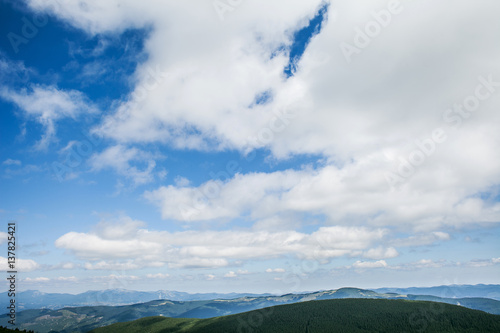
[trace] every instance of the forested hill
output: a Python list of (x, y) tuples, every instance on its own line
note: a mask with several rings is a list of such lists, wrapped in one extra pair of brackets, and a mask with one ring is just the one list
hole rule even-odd
[(500, 332), (500, 316), (449, 304), (420, 301), (370, 299), (333, 299), (298, 303), (278, 306), (232, 315), (207, 319), (191, 319), (156, 317), (143, 318), (135, 321), (115, 324), (93, 330), (92, 333), (109, 333), (178, 332), (199, 333), (203, 332), (220, 333), (243, 332), (266, 333), (295, 333), (352, 332)]

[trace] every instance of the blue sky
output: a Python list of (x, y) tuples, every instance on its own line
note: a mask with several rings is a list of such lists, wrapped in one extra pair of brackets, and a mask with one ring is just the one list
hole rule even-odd
[(14, 1), (0, 0), (0, 182), (1, 258), (5, 267), (7, 222), (17, 221), (19, 288), (75, 293), (93, 289), (121, 288), (141, 290), (166, 289), (193, 292), (268, 292), (283, 293), (354, 286), (366, 288), (488, 283), (498, 283), (499, 265), (500, 199), (499, 108), (500, 104), (499, 23), (492, 8), (500, 9), (497, 2), (444, 1), (440, 3), (401, 1), (324, 2), (197, 1), (195, 6), (171, 1)]

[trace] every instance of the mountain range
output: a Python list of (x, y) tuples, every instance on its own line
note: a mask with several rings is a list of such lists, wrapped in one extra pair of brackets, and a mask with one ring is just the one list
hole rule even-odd
[[(60, 309), (65, 307), (94, 306), (106, 305), (111, 306), (128, 305), (162, 299), (177, 301), (209, 300), (221, 298), (224, 299), (231, 299), (244, 297), (267, 296), (271, 294), (233, 293), (192, 293), (164, 290), (154, 291), (150, 292), (146, 291), (135, 291), (123, 289), (109, 289), (98, 291), (89, 291), (79, 294), (57, 293), (46, 293), (35, 290), (29, 290), (16, 293), (16, 303), (19, 310), (36, 309)], [(6, 307), (8, 306), (9, 298), (6, 291), (0, 294), (0, 314), (7, 313)]]
[[(99, 306), (104, 305), (111, 306), (128, 305), (147, 302), (155, 300), (166, 299), (173, 301), (189, 301), (223, 299), (234, 299), (244, 297), (272, 296), (269, 294), (239, 293), (191, 293), (167, 290), (149, 291), (135, 291), (123, 289), (109, 289), (98, 291), (89, 291), (79, 294), (57, 293), (46, 293), (34, 290), (28, 290), (17, 293), (16, 300), (19, 310), (36, 309), (60, 309), (66, 307), (93, 306)], [(369, 289), (381, 293), (395, 293), (405, 295), (428, 295), (449, 298), (460, 298), (473, 297), (488, 298), (500, 301), (500, 285), (489, 285), (479, 284), (477, 285), (451, 285), (430, 287), (392, 288), (387, 288)], [(7, 313), (6, 307), (8, 306), (9, 298), (6, 291), (0, 294), (0, 314)]]
[(429, 287), (392, 288), (386, 288), (370, 289), (378, 292), (385, 293), (390, 292), (403, 294), (426, 295), (431, 295), (441, 297), (452, 298), (477, 297), (492, 298), (490, 299), (500, 300), (500, 285), (492, 284), (479, 284), (475, 285), (449, 285)]
[[(176, 318), (193, 318), (202, 319), (230, 315), (280, 305), (316, 300), (356, 298), (375, 299), (390, 299), (428, 301), (446, 303), (483, 311), (493, 314), (500, 314), (500, 301), (486, 298), (445, 298), (429, 295), (408, 295), (396, 293), (383, 293), (356, 288), (340, 288), (340, 289), (299, 294), (289, 294), (278, 296), (248, 296), (232, 299), (221, 299), (186, 301), (156, 300), (138, 304), (117, 306), (101, 306), (67, 307), (59, 310), (43, 309), (34, 309), (17, 312), (17, 319), (21, 329), (30, 329), (39, 332), (57, 331), (62, 332), (86, 332), (96, 328), (116, 323), (134, 320), (152, 316), (160, 316)], [(8, 318), (5, 314), (0, 319), (0, 325), (6, 325)]]
[(376, 299), (338, 299), (332, 300), (310, 301), (285, 305), (281, 305), (234, 315), (204, 319), (197, 319), (154, 317), (149, 317), (129, 322), (115, 324), (95, 329), (90, 333), (141, 333), (145, 332), (154, 333), (176, 332), (193, 333), (227, 333), (238, 332), (281, 333), (379, 332), (477, 332), (483, 333), (500, 331), (500, 317), (482, 312), (448, 304), (441, 304), (438, 308), (434, 302)]

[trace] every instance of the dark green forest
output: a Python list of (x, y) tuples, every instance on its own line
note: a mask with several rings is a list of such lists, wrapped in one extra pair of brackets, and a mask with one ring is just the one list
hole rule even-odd
[(130, 322), (119, 323), (93, 330), (92, 333), (155, 332), (185, 332), (196, 333), (200, 332), (227, 333), (233, 332), (274, 333), (282, 333), (361, 332), (500, 332), (500, 316), (449, 304), (424, 301), (390, 300), (374, 299), (334, 299), (296, 303), (287, 305), (283, 305), (232, 315), (207, 319), (191, 319), (155, 317), (144, 318)]
[(5, 333), (20, 332), (31, 333), (35, 333), (34, 331), (30, 330), (19, 330), (18, 328), (12, 329), (6, 328), (2, 326), (0, 326), (0, 333)]

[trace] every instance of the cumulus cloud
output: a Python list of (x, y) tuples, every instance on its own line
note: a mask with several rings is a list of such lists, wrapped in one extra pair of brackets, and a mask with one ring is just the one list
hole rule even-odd
[[(387, 1), (371, 0), (332, 3), (329, 10), (339, 12), (335, 19), (326, 20), (321, 31), (310, 41), (293, 77), (287, 78), (282, 73), (288, 62), (287, 48), (291, 43), (294, 30), (304, 27), (323, 2), (249, 1), (234, 9), (222, 21), (210, 2), (110, 1), (87, 0), (83, 6), (76, 0), (54, 5), (41, 0), (30, 0), (28, 5), (37, 10), (49, 10), (63, 20), (93, 35), (145, 27), (151, 30), (144, 47), (149, 59), (136, 67), (131, 95), (121, 101), (92, 131), (117, 142), (91, 159), (94, 170), (110, 168), (140, 184), (150, 182), (155, 161), (132, 145), (147, 143), (162, 143), (175, 148), (214, 151), (232, 149), (246, 154), (257, 148), (266, 148), (273, 158), (282, 159), (297, 155), (320, 156), (321, 164), (300, 169), (240, 174), (236, 171), (226, 180), (212, 180), (196, 186), (186, 179), (145, 192), (144, 197), (156, 205), (165, 220), (198, 221), (232, 221), (244, 217), (259, 226), (252, 231), (182, 232), (154, 232), (136, 228), (133, 238), (95, 233), (66, 233), (55, 244), (89, 260), (117, 260), (148, 255), (147, 261), (164, 261), (172, 267), (222, 267), (237, 259), (266, 258), (290, 254), (307, 258), (331, 258), (355, 254), (375, 262), (357, 261), (352, 267), (386, 266), (383, 259), (397, 256), (397, 247), (427, 245), (452, 239), (446, 231), (472, 223), (500, 223), (500, 204), (481, 195), (497, 186), (500, 178), (499, 121), (500, 89), (499, 38), (500, 22), (496, 16), (500, 2), (489, 0), (474, 3), (464, 0), (401, 2), (400, 11), (391, 17), (391, 23), (362, 47), (356, 42), (356, 32), (374, 20), (373, 13), (387, 8)], [(34, 87), (32, 91), (15, 92), (4, 89), (1, 93), (43, 124), (46, 132), (38, 146), (46, 146), (55, 134), (55, 121), (82, 113), (83, 97), (76, 92), (63, 92), (50, 87)], [(327, 225), (309, 234), (282, 228), (278, 231), (258, 222), (274, 220), (285, 226), (302, 224), (312, 216), (319, 216)], [(415, 234), (380, 245), (395, 230)], [(348, 57), (341, 46), (347, 43), (358, 49)], [(265, 104), (254, 103), (263, 93), (272, 96)], [(148, 161), (141, 169), (134, 164), (140, 159)], [(414, 263), (423, 267), (433, 262)]]
[(397, 257), (399, 254), (395, 248), (393, 247), (386, 248), (380, 247), (376, 248), (370, 249), (369, 250), (364, 252), (363, 255), (366, 258), (371, 259), (375, 259), (392, 258)]
[(386, 261), (382, 260), (378, 260), (380, 261), (370, 262), (356, 261), (352, 266), (352, 267), (357, 268), (376, 268), (387, 267), (387, 265)]
[(141, 241), (136, 239), (132, 240), (111, 240), (100, 238), (98, 235), (73, 232), (69, 232), (56, 240), (55, 245), (60, 248), (65, 248), (70, 249), (73, 251), (79, 256), (84, 258), (95, 259), (101, 258), (106, 253), (105, 257), (126, 258), (141, 256), (142, 253), (159, 254), (162, 245), (153, 243)]
[(229, 278), (233, 278), (237, 277), (237, 274), (233, 271), (231, 271), (227, 273), (224, 276), (224, 277)]
[(223, 276), (226, 278), (235, 278), (239, 276), (240, 275), (245, 275), (250, 273), (246, 270), (238, 270), (237, 272), (231, 271), (230, 271)]
[(147, 273), (146, 278), (151, 279), (165, 279), (171, 276), (169, 274), (157, 273), (155, 274), (148, 274)]
[[(141, 228), (142, 223), (123, 217), (123, 233), (108, 233), (120, 225), (114, 223), (111, 228), (101, 222), (91, 233), (68, 232), (57, 239), (54, 245), (73, 253), (79, 258), (89, 260), (83, 267), (90, 270), (131, 270), (146, 267), (160, 267), (167, 264), (170, 268), (211, 268), (224, 267), (237, 262), (275, 258), (292, 255), (298, 258), (314, 260), (327, 260), (348, 255), (354, 256), (369, 250), (387, 236), (387, 230), (376, 228), (338, 226), (330, 227), (322, 227), (311, 233), (302, 233), (294, 231), (278, 231), (274, 232), (245, 230), (231, 231), (182, 231), (178, 232), (154, 231)], [(236, 274), (248, 274), (246, 270), (238, 270)], [(282, 272), (283, 268), (276, 268), (272, 272)]]
[[(31, 8), (51, 10), (71, 24), (94, 34), (112, 31), (122, 31), (128, 27), (153, 27), (145, 47), (150, 59), (136, 70), (136, 91), (146, 90), (147, 98), (141, 101), (125, 101), (95, 130), (120, 142), (168, 142), (178, 147), (213, 149), (229, 147), (245, 150), (249, 145), (249, 137), (258, 137), (259, 131), (268, 127), (276, 112), (294, 108), (298, 104), (308, 106), (300, 120), (291, 121), (287, 129), (268, 142), (258, 140), (257, 145), (269, 147), (277, 157), (293, 153), (320, 153), (344, 162), (384, 151), (403, 153), (413, 140), (426, 134), (441, 122), (441, 114), (448, 106), (462, 101), (468, 93), (466, 89), (480, 74), (499, 73), (499, 67), (494, 60), (500, 47), (491, 41), (496, 40), (499, 23), (491, 12), (500, 5), (492, 0), (474, 4), (467, 1), (446, 1), (434, 6), (430, 18), (428, 7), (402, 1), (400, 13), (391, 18), (392, 22), (348, 64), (340, 46), (344, 43), (354, 44), (357, 27), (364, 29), (366, 24), (374, 19), (370, 13), (387, 8), (387, 1), (363, 1), (355, 3), (331, 4), (330, 10), (339, 13), (337, 17), (324, 23), (322, 30), (309, 44), (293, 78), (285, 80), (282, 74), (288, 60), (286, 52), (277, 52), (281, 46), (290, 46), (292, 33), (305, 25), (321, 6), (321, 0), (302, 3), (252, 1), (227, 14), (229, 18), (221, 22), (212, 5), (201, 0), (193, 4), (146, 1), (142, 3), (110, 1), (104, 4), (96, 0), (86, 2), (84, 9), (71, 1), (54, 7), (39, 0), (30, 0)], [(269, 104), (252, 107), (254, 98), (265, 91), (271, 91), (274, 97)], [(495, 107), (489, 106), (476, 115), (481, 121), (496, 117)], [(159, 67), (170, 75), (162, 75), (160, 84), (155, 84), (150, 71)], [(469, 126), (481, 125), (491, 134), (495, 127), (474, 120)], [(317, 54), (328, 55), (329, 61), (318, 66)], [(453, 152), (449, 158), (467, 161), (459, 152)], [(456, 34), (462, 27), (468, 27), (469, 35)], [(421, 24), (432, 17), (441, 24)], [(427, 38), (430, 33), (441, 38), (437, 41)], [(184, 29), (186, 20), (192, 22), (189, 30)], [(417, 90), (419, 94), (418, 104), (413, 97)], [(471, 140), (482, 140), (477, 134)], [(437, 74), (443, 80), (434, 80)]]
[(94, 229), (94, 233), (100, 236), (105, 239), (133, 239), (136, 235), (139, 228), (146, 225), (143, 221), (135, 220), (127, 216), (122, 215), (115, 219), (107, 219), (103, 220), (96, 225)]
[(44, 282), (48, 282), (52, 279), (50, 279), (46, 277), (42, 277), (30, 278), (29, 277), (24, 279), (25, 282), (41, 282), (46, 283)]
[[(275, 157), (281, 158), (296, 154), (320, 154), (326, 158), (328, 165), (322, 168), (261, 174), (237, 175), (226, 184), (211, 180), (196, 189), (182, 184), (166, 186), (147, 193), (146, 197), (157, 203), (165, 219), (192, 220), (231, 219), (248, 213), (270, 215), (286, 211), (321, 213), (333, 221), (365, 221), (379, 225), (408, 223), (427, 231), (445, 224), (459, 225), (470, 222), (500, 222), (500, 206), (473, 196), (499, 182), (500, 154), (495, 143), (500, 138), (495, 124), (498, 119), (500, 67), (496, 61), (500, 48), (496, 42), (500, 24), (493, 13), (500, 5), (491, 0), (475, 4), (465, 1), (444, 1), (437, 5), (402, 2), (400, 11), (382, 31), (348, 63), (341, 47), (342, 43), (355, 44), (356, 27), (362, 29), (375, 18), (369, 13), (387, 8), (387, 1), (365, 1), (330, 5), (339, 15), (334, 19), (325, 21), (321, 31), (310, 42), (293, 77), (285, 79), (283, 70), (289, 59), (285, 48), (291, 44), (293, 32), (302, 27), (316, 14), (321, 2), (253, 1), (238, 7), (223, 22), (210, 3), (141, 2), (89, 1), (82, 7), (70, 1), (54, 6), (38, 0), (32, 0), (28, 3), (36, 10), (50, 10), (64, 20), (92, 34), (123, 30), (129, 27), (152, 27), (145, 49), (149, 56), (147, 61), (137, 67), (135, 90), (93, 130), (120, 143), (93, 157), (95, 169), (110, 167), (139, 183), (150, 182), (154, 162), (151, 158), (142, 170), (129, 164), (141, 154), (129, 145), (146, 142), (166, 143), (175, 147), (206, 150), (235, 149), (245, 152), (260, 147), (267, 147)], [(441, 128), (445, 138), (409, 177), (401, 177), (398, 172), (404, 159), (408, 160), (429, 139), (436, 128)], [(475, 112), (461, 118), (459, 126), (447, 109), (462, 103), (475, 93), (479, 77), (493, 82), (480, 90), (484, 93), (490, 89), (489, 99)], [(274, 97), (265, 105), (252, 103), (265, 91)], [(392, 188), (387, 182), (388, 173), (400, 177), (399, 188)], [(467, 26), (468, 36), (457, 33)], [(422, 24), (431, 19), (441, 24)], [(187, 31), (185, 21), (193, 22)], [(429, 39), (431, 34), (440, 40)]]
[[(24, 259), (16, 258), (15, 265), (15, 269), (19, 272), (29, 272), (37, 270), (41, 268), (41, 265), (31, 259)], [(5, 271), (13, 270), (9, 267), (8, 263), (7, 258), (3, 257), (0, 257), (0, 270)]]
[[(397, 190), (391, 189), (387, 184), (383, 176), (383, 168), (376, 164), (381, 160), (376, 157), (369, 157), (362, 168), (358, 165), (348, 165), (343, 167), (329, 166), (314, 170), (307, 168), (300, 170), (290, 170), (265, 173), (237, 174), (229, 180), (211, 180), (196, 187), (168, 185), (144, 193), (145, 198), (158, 206), (164, 219), (173, 219), (185, 221), (198, 221), (220, 219), (230, 220), (242, 216), (249, 216), (255, 220), (274, 218), (282, 214), (297, 214), (308, 213), (324, 215), (330, 223), (341, 224), (350, 223), (386, 226), (408, 226), (416, 230), (429, 231), (438, 229), (445, 225), (460, 225), (473, 222), (500, 222), (500, 204), (477, 198), (463, 200), (465, 195), (473, 195), (478, 188), (464, 189), (462, 182), (459, 178), (448, 184), (446, 189), (437, 188), (435, 184), (444, 181), (437, 173), (429, 183), (420, 183), (421, 179), (412, 179), (410, 184)], [(428, 240), (413, 238), (408, 239), (408, 243), (428, 242), (432, 243), (433, 239), (445, 239), (450, 236), (437, 231)]]

